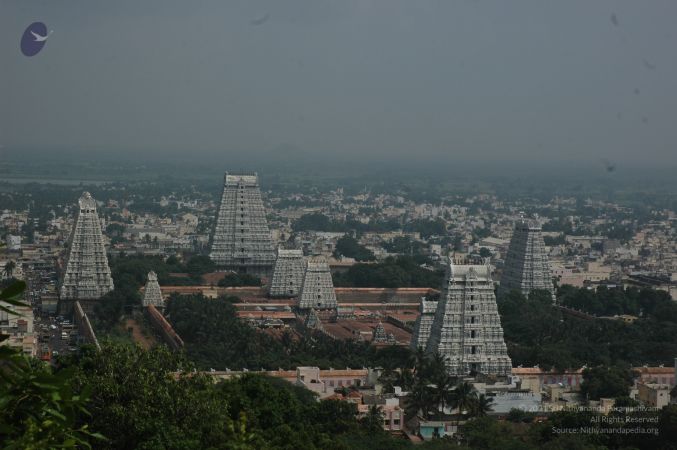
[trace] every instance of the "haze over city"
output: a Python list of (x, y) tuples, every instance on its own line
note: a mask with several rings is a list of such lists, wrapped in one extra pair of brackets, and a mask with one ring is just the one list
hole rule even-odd
[(677, 450), (677, 3), (673, 0), (567, 1), (517, 0), (68, 0), (0, 0), (0, 444), (8, 449), (79, 448), (97, 449), (536, 450)]
[[(24, 157), (32, 154), (124, 158), (229, 161), (253, 166), (257, 160), (306, 162), (343, 161), (366, 164), (385, 161), (391, 164), (513, 163), (587, 165), (606, 161), (626, 168), (630, 165), (673, 167), (677, 161), (677, 88), (677, 33), (674, 28), (677, 4), (670, 1), (572, 1), (549, 4), (536, 1), (288, 1), (186, 2), (182, 1), (54, 2), (1, 1), (0, 6), (0, 59), (3, 63), (0, 116), (0, 157)], [(38, 19), (53, 31), (43, 51), (30, 59), (20, 54), (17, 43), (25, 26)]]

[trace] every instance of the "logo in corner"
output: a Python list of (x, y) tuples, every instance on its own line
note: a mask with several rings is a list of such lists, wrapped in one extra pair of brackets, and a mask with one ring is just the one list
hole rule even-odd
[(34, 56), (41, 51), (52, 31), (51, 30), (48, 34), (46, 25), (41, 22), (34, 22), (27, 27), (22, 35), (20, 47), (23, 54), (28, 57)]

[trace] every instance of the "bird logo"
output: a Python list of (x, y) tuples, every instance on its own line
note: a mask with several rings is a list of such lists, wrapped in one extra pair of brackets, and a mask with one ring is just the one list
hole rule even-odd
[(26, 28), (22, 36), (20, 46), (22, 53), (26, 56), (30, 57), (39, 53), (45, 45), (47, 40), (53, 31), (47, 32), (47, 28), (45, 24), (41, 22), (34, 22)]
[(33, 31), (31, 31), (31, 33), (34, 37), (35, 38), (34, 41), (37, 42), (42, 42), (46, 41), (53, 31), (50, 31), (48, 35), (42, 36), (38, 34)]

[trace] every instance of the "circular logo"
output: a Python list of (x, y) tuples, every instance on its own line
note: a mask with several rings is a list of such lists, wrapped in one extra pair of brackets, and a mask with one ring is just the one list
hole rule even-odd
[(26, 28), (22, 36), (20, 45), (22, 53), (28, 57), (33, 56), (40, 52), (44, 46), (49, 36), (46, 25), (41, 22), (34, 22)]

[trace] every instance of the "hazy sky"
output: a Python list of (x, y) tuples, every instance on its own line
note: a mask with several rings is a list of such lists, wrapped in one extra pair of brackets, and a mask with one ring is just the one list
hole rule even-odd
[[(236, 158), (294, 159), (379, 160), (410, 162), (433, 159), (447, 165), (455, 161), (528, 160), (598, 164), (603, 158), (625, 166), (636, 162), (668, 166), (677, 166), (677, 1), (409, 0), (272, 0), (268, 1), (86, 0), (0, 0), (0, 153), (90, 151), (96, 155), (120, 152), (146, 159), (164, 155), (217, 161), (225, 167)], [(22, 55), (18, 45), (25, 27), (34, 21), (43, 21), (53, 33), (41, 53), (31, 58)]]

